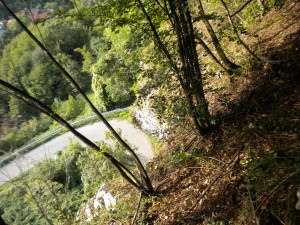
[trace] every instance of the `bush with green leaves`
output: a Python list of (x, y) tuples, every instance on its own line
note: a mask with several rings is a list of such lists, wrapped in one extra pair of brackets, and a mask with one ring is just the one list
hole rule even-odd
[[(81, 171), (81, 176), (84, 188), (84, 192), (88, 197), (92, 197), (103, 183), (115, 179), (120, 176), (117, 170), (113, 166), (107, 159), (103, 158), (102, 153), (89, 148), (88, 148), (80, 154), (78, 159), (77, 164)], [(107, 133), (107, 137), (105, 142), (103, 141), (99, 142), (100, 147), (102, 150), (111, 154), (120, 162), (128, 168), (133, 167), (133, 160), (131, 156), (129, 156), (123, 146), (119, 142), (113, 141), (115, 140), (110, 133)]]
[(92, 75), (92, 89), (95, 95), (95, 105), (102, 111), (110, 110), (117, 107), (123, 107), (128, 105), (135, 99), (134, 94), (131, 88), (136, 79), (136, 76), (139, 70), (139, 40), (140, 36), (139, 32), (133, 32), (129, 26), (119, 27), (114, 30), (110, 28), (96, 27), (91, 34), (89, 44), (81, 48), (76, 49), (76, 52), (80, 52), (84, 59), (82, 67), (82, 72), (87, 72)]
[(27, 172), (16, 178), (11, 182), (0, 187), (0, 199), (1, 197), (0, 209), (4, 212), (2, 216), (5, 221), (9, 224), (21, 225), (34, 224), (72, 224), (76, 213), (82, 202), (82, 191), (78, 188), (74, 188), (71, 190), (66, 189), (64, 184), (52, 180), (53, 174), (57, 173), (56, 168), (48, 165), (54, 162), (50, 160), (42, 164), (38, 165), (28, 173)]
[(75, 215), (84, 199), (82, 194), (81, 177), (80, 169), (76, 165), (78, 154), (84, 149), (77, 143), (73, 143), (63, 152), (60, 155), (57, 160), (52, 159), (48, 159), (43, 162), (38, 164), (32, 169), (27, 172), (25, 172), (10, 182), (0, 187), (0, 199), (1, 197), (0, 209), (4, 212), (3, 215), (4, 220), (9, 224), (16, 224), (20, 225), (31, 224), (49, 224), (49, 220), (51, 224), (73, 224)]
[(39, 134), (44, 132), (48, 130), (49, 127), (52, 123), (52, 119), (42, 114), (41, 113), (40, 117), (35, 117), (29, 120), (22, 123), (17, 123), (16, 126), (12, 127), (7, 126), (3, 128), (4, 130), (5, 135), (2, 136), (0, 140), (0, 149), (3, 151), (7, 152), (17, 150), (15, 149), (24, 145), (29, 141), (31, 140)]
[(55, 99), (53, 105), (52, 103), (52, 107), (60, 116), (66, 120), (72, 120), (78, 117), (83, 111), (85, 107), (85, 103), (83, 99), (79, 96), (78, 97), (74, 97), (71, 95), (69, 95), (67, 100), (66, 101), (62, 101), (58, 99)]
[[(75, 216), (86, 199), (94, 196), (101, 185), (104, 183), (120, 177), (119, 173), (115, 169), (106, 159), (102, 157), (102, 153), (93, 150), (89, 148), (83, 148), (79, 143), (75, 142), (70, 144), (66, 149), (59, 153), (55, 159), (48, 159), (36, 165), (30, 170), (13, 179), (13, 180), (0, 187), (0, 211), (3, 211), (3, 218), (9, 224), (23, 225), (28, 224), (67, 224), (73, 224), (75, 220)], [(111, 134), (107, 133), (106, 142), (100, 142), (101, 149), (111, 154), (124, 165), (128, 167), (132, 166), (132, 159), (121, 145), (115, 141)]]

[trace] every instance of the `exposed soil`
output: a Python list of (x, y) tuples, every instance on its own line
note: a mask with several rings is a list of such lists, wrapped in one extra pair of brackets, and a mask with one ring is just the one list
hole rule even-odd
[[(146, 166), (157, 192), (157, 196), (146, 198), (135, 224), (175, 225), (218, 224), (236, 224), (241, 225), (258, 224), (286, 224), (293, 225), (300, 224), (300, 211), (295, 209), (295, 205), (298, 200), (296, 194), (300, 184), (300, 142), (299, 138), (300, 128), (300, 81), (299, 77), (300, 65), (300, 42), (299, 38), (300, 30), (300, 2), (295, 0), (288, 0), (281, 9), (269, 11), (257, 25), (249, 29), (248, 36), (243, 37), (253, 50), (259, 51), (262, 58), (281, 61), (274, 64), (263, 61), (257, 61), (249, 58), (249, 64), (239, 76), (229, 77), (212, 77), (207, 81), (206, 92), (213, 87), (219, 90), (206, 93), (211, 113), (219, 117), (221, 126), (206, 137), (201, 137), (192, 129), (189, 121), (179, 125), (168, 139), (166, 144), (152, 161)], [(128, 191), (118, 196), (132, 202), (132, 206), (138, 203), (137, 194), (134, 190), (128, 198)], [(109, 186), (116, 190), (128, 190), (128, 185), (123, 182), (112, 182)], [(131, 224), (132, 218), (125, 224)]]
[(201, 138), (192, 130), (183, 130), (179, 129), (168, 139), (168, 144), (153, 161), (149, 166), (154, 184), (158, 192), (157, 196), (148, 200), (144, 213), (149, 224), (169, 225), (174, 224), (216, 224), (212, 222), (222, 221), (227, 224), (300, 224), (300, 212), (294, 208), (297, 201), (296, 191), (300, 186), (300, 143), (299, 139), (300, 125), (300, 87), (299, 83), (300, 59), (300, 42), (299, 38), (300, 24), (300, 1), (288, 1), (281, 9), (268, 12), (260, 23), (249, 31), (256, 41), (248, 39), (261, 53), (264, 58), (282, 61), (276, 64), (264, 62), (251, 61), (249, 68), (219, 93), (217, 98), (215, 93), (207, 96), (210, 103), (210, 109), (216, 116), (222, 112), (222, 126), (207, 137)]

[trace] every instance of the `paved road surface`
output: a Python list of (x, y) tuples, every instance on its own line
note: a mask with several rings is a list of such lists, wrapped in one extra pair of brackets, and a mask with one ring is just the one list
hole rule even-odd
[[(55, 154), (59, 151), (65, 149), (69, 142), (79, 140), (69, 132), (55, 138), (44, 144), (19, 157), (10, 163), (1, 168), (0, 169), (0, 185), (4, 184), (7, 181), (21, 173), (21, 171), (25, 171), (32, 167), (36, 162), (41, 161), (46, 158), (54, 157)], [(129, 142), (138, 148), (137, 153), (142, 162), (146, 162), (150, 160), (153, 156), (153, 152), (148, 138), (143, 132), (136, 128), (131, 124), (125, 121), (115, 120), (111, 120), (110, 123), (115, 129), (120, 128), (122, 131), (122, 133)], [(103, 140), (105, 136), (105, 132), (108, 131), (102, 122), (99, 122), (94, 124), (85, 126), (78, 129), (77, 130), (91, 140), (96, 141)]]

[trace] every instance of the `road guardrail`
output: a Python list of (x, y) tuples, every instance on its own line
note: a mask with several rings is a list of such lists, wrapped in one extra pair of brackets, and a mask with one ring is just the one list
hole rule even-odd
[[(37, 148), (38, 143), (43, 141), (51, 137), (55, 137), (55, 135), (59, 133), (65, 129), (66, 128), (61, 127), (56, 129), (36, 140), (20, 148), (13, 152), (13, 153), (2, 160), (0, 162), (0, 167), (1, 167), (12, 161), (14, 159), (19, 155), (23, 153), (25, 153), (31, 150), (32, 150), (31, 146), (36, 146)], [(72, 126), (94, 119), (98, 116), (95, 115), (91, 115), (91, 116), (78, 120), (69, 124), (73, 125)], [(128, 110), (130, 108), (128, 107), (125, 108), (112, 110), (111, 111), (102, 113), (102, 115), (107, 115), (113, 113), (124, 111)]]

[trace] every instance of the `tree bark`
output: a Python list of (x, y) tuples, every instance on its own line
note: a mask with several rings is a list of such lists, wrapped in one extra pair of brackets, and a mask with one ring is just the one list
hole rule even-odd
[[(88, 146), (94, 149), (94, 150), (102, 152), (103, 156), (112, 163), (114, 167), (118, 170), (121, 176), (133, 186), (144, 193), (149, 195), (154, 194), (154, 188), (149, 188), (146, 183), (146, 187), (138, 180), (130, 170), (123, 165), (117, 160), (107, 152), (103, 152), (97, 145), (81, 134), (73, 127), (66, 121), (56, 113), (50, 108), (37, 99), (28, 94), (23, 91), (0, 79), (0, 85), (11, 91), (14, 95), (16, 97), (23, 101), (34, 108), (39, 110), (59, 123), (66, 128), (71, 132), (79, 139), (83, 142)], [(149, 179), (150, 185), (151, 183)]]
[(219, 60), (213, 53), (203, 40), (199, 37), (195, 37), (197, 41), (196, 43), (201, 45), (202, 47), (211, 58), (224, 70), (228, 72), (229, 72), (228, 70)]
[(144, 5), (141, 0), (137, 0), (140, 8), (144, 14), (154, 35), (154, 39), (160, 49), (166, 57), (169, 62), (172, 69), (176, 74), (181, 86), (187, 99), (189, 110), (195, 126), (201, 135), (205, 135), (209, 130), (211, 126), (210, 121), (210, 115), (204, 94), (201, 74), (196, 46), (193, 26), (188, 4), (186, 0), (181, 0), (174, 2), (170, 0), (164, 1), (163, 12), (166, 13), (176, 34), (178, 47), (178, 53), (180, 60), (180, 66), (170, 53), (166, 45), (163, 43), (151, 18), (147, 12)]
[(182, 65), (182, 79), (185, 84), (183, 85), (188, 96), (188, 99), (194, 120), (199, 131), (202, 135), (206, 134), (209, 130), (211, 126), (210, 121), (210, 114), (208, 110), (208, 106), (205, 97), (203, 87), (202, 78), (196, 46), (194, 32), (191, 15), (190, 14), (188, 2), (185, 0), (174, 2), (170, 0), (168, 1), (173, 19), (174, 25), (174, 29), (176, 32), (180, 58)]
[(203, 21), (206, 28), (211, 38), (213, 44), (221, 60), (229, 70), (233, 70), (239, 68), (239, 66), (229, 60), (226, 55), (224, 51), (214, 30), (210, 23), (206, 17), (203, 6), (201, 0), (198, 0), (199, 4), (199, 10), (203, 17)]
[(154, 190), (149, 177), (142, 163), (134, 151), (120, 136), (109, 123), (89, 99), (74, 79), (63, 67), (53, 56), (49, 51), (29, 30), (25, 25), (4, 2), (5, 1), (1, 0), (0, 1), (2, 4), (8, 11), (12, 16), (30, 37), (48, 56), (50, 59), (55, 65), (62, 73), (71, 83), (80, 94), (87, 103), (92, 110), (104, 124), (109, 130), (121, 145), (131, 154), (134, 159), (142, 178), (146, 185), (149, 192), (153, 192)]

